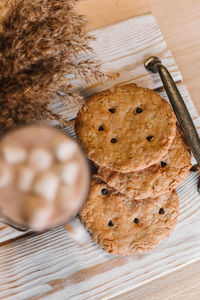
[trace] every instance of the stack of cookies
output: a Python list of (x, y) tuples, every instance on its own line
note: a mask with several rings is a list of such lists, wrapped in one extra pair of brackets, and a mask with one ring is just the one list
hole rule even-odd
[(91, 97), (78, 114), (75, 125), (75, 129), (79, 140), (89, 157), (97, 167), (97, 173), (93, 175), (90, 194), (87, 201), (80, 214), (81, 220), (84, 225), (91, 234), (94, 241), (105, 250), (112, 254), (125, 255), (144, 253), (153, 249), (159, 241), (167, 237), (176, 225), (179, 207), (179, 202), (175, 189), (187, 176), (191, 167), (191, 155), (188, 147), (184, 140), (182, 133), (176, 122), (176, 118), (169, 104), (156, 93), (151, 90), (138, 87), (134, 84), (129, 84), (99, 93)]

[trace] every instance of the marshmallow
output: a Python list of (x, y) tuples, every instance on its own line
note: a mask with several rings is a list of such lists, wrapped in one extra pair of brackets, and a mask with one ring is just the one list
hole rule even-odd
[(5, 163), (1, 162), (0, 163), (0, 188), (4, 187), (5, 186), (9, 183), (10, 183), (10, 182), (12, 178), (12, 174), (10, 169)]
[(22, 210), (23, 216), (27, 223), (29, 227), (37, 231), (40, 231), (45, 229), (48, 228), (49, 218), (51, 217), (53, 210), (51, 206), (47, 203), (46, 203), (44, 199), (39, 196), (29, 194), (25, 196), (25, 201), (24, 201)]
[(19, 174), (18, 172), (17, 184), (19, 189), (24, 192), (27, 192), (30, 188), (31, 187), (34, 176), (35, 175), (33, 170), (30, 168), (26, 166), (20, 166), (19, 171), (18, 169)]
[(56, 157), (59, 161), (63, 162), (71, 158), (75, 153), (77, 149), (77, 146), (75, 142), (71, 141), (62, 141), (58, 143), (55, 148), (55, 153)]
[(40, 171), (45, 170), (51, 165), (53, 158), (51, 154), (46, 150), (41, 148), (34, 148), (31, 152), (29, 157), (29, 161), (36, 169)]
[(8, 164), (14, 164), (21, 163), (25, 161), (27, 157), (27, 155), (26, 151), (22, 148), (15, 146), (6, 146), (4, 147), (3, 147), (2, 151), (4, 159)]
[(32, 212), (31, 219), (29, 223), (29, 226), (33, 229), (37, 231), (41, 231), (48, 228), (49, 224), (49, 219), (52, 213), (52, 210), (49, 208), (45, 208), (39, 207), (38, 209)]
[(56, 201), (57, 201), (57, 204), (63, 209), (73, 210), (77, 205), (76, 201), (72, 201), (74, 200), (74, 193), (75, 195), (74, 187), (64, 185), (60, 185)]
[(52, 202), (55, 198), (57, 191), (59, 183), (59, 179), (58, 178), (55, 174), (50, 172), (47, 172), (42, 175), (38, 176), (33, 186), (33, 191), (43, 197), (50, 202)]
[(66, 164), (60, 168), (60, 174), (62, 181), (66, 183), (67, 184), (71, 184), (75, 183), (76, 180), (78, 175), (79, 168), (78, 164), (74, 162), (69, 162), (71, 163)]

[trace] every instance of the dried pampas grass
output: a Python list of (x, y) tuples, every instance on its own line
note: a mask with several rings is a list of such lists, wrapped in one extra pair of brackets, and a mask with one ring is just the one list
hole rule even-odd
[(1, 18), (5, 15), (7, 11), (8, 3), (9, 0), (0, 0), (0, 18)]
[(55, 114), (49, 109), (49, 105), (56, 92), (61, 89), (66, 93), (65, 99), (73, 97), (79, 104), (82, 99), (80, 95), (72, 92), (72, 88), (70, 79), (66, 79), (65, 75), (72, 74), (83, 77), (87, 81), (100, 75), (98, 68), (94, 63), (88, 61), (76, 63), (76, 57), (80, 51), (87, 52), (91, 50), (88, 44), (89, 38), (84, 29), (85, 21), (83, 17), (76, 14), (74, 10), (75, 0), (12, 0), (8, 12), (1, 22), (0, 41), (0, 123), (1, 131), (20, 124), (26, 124), (44, 120), (55, 119), (59, 120), (60, 124), (66, 123), (60, 116)]

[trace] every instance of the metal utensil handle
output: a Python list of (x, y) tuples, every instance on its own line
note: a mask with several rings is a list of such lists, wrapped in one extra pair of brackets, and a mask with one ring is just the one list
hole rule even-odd
[(174, 111), (187, 140), (190, 147), (193, 153), (199, 167), (200, 167), (200, 139), (191, 117), (186, 106), (182, 97), (175, 83), (166, 67), (162, 65), (160, 59), (154, 56), (151, 56), (146, 59), (144, 63), (146, 69), (154, 73), (159, 73), (162, 82)]

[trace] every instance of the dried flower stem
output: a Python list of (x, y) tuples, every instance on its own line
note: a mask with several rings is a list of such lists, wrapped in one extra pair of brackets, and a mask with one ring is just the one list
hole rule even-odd
[[(8, 12), (1, 22), (0, 41), (0, 123), (1, 131), (18, 124), (26, 124), (42, 120), (56, 119), (62, 124), (66, 122), (60, 116), (51, 112), (48, 107), (57, 90), (59, 90), (61, 86), (65, 88), (65, 92), (71, 94), (72, 88), (70, 80), (65, 78), (67, 74), (72, 74), (83, 77), (86, 81), (98, 77), (100, 73), (97, 66), (92, 62), (88, 61), (75, 63), (76, 57), (82, 51), (87, 52), (92, 50), (88, 45), (89, 38), (84, 29), (85, 21), (83, 17), (75, 14), (74, 7), (76, 0), (12, 0)], [(78, 101), (81, 99), (79, 94), (73, 93), (73, 97)]]

